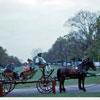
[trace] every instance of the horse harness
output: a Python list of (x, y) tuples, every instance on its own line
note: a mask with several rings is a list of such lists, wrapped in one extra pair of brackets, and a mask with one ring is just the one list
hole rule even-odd
[(78, 71), (77, 75), (75, 71), (73, 74), (68, 74), (66, 71), (68, 69), (64, 68), (65, 69), (61, 72), (63, 77), (65, 78), (66, 77), (70, 77), (68, 76), (72, 75), (72, 77), (74, 77), (78, 75), (88, 74), (89, 73), (85, 70), (79, 70), (78, 68), (77, 72)]

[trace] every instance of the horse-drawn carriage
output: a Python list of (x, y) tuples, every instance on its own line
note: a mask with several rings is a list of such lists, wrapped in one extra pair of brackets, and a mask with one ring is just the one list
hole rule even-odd
[[(3, 84), (3, 96), (4, 96), (13, 90), (17, 84), (35, 83), (36, 83), (36, 87), (39, 92), (42, 93), (47, 94), (53, 91), (53, 86), (55, 83), (53, 85), (53, 82), (59, 81), (60, 85), (59, 83), (59, 88), (60, 92), (64, 91), (65, 93), (64, 82), (65, 78), (66, 80), (69, 79), (76, 79), (80, 80), (78, 82), (79, 89), (81, 89), (85, 92), (86, 90), (84, 86), (84, 83), (85, 77), (98, 76), (100, 76), (100, 74), (96, 74), (88, 73), (88, 69), (91, 68), (94, 70), (96, 70), (96, 67), (94, 66), (93, 61), (85, 61), (87, 62), (82, 62), (78, 67), (78, 69), (73, 68), (69, 68), (65, 67), (65, 68), (62, 67), (57, 70), (57, 80), (56, 78), (52, 78), (51, 75), (53, 73), (54, 69), (48, 74), (50, 75), (46, 75), (45, 70), (45, 65), (41, 64), (42, 65), (38, 65), (41, 69), (42, 75), (40, 79), (36, 81), (27, 81), (34, 76), (35, 72), (34, 71), (36, 70), (32, 69), (28, 71), (24, 72), (21, 80), (15, 80), (13, 76), (13, 73), (0, 73), (0, 82), (4, 83)], [(82, 82), (82, 87), (81, 85)], [(55, 89), (55, 86), (54, 87)]]
[(32, 83), (36, 83), (36, 87), (39, 92), (41, 93), (45, 93), (46, 94), (52, 92), (52, 82), (53, 78), (51, 76), (52, 72), (53, 74), (54, 69), (47, 75), (46, 76), (45, 69), (45, 65), (42, 64), (38, 65), (40, 67), (42, 74), (41, 78), (39, 80), (35, 81), (27, 81), (33, 77), (36, 71), (35, 68), (33, 68), (28, 71), (23, 72), (22, 78), (17, 80), (14, 78), (14, 76), (13, 72), (6, 72), (0, 73), (0, 82), (2, 82), (3, 86), (2, 85), (3, 89), (2, 88), (3, 91), (3, 96), (7, 95), (7, 94), (13, 90), (17, 84), (23, 84)]

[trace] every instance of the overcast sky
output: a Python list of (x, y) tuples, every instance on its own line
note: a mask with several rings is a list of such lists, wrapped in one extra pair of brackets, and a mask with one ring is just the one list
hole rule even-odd
[(24, 61), (28, 58), (31, 58), (32, 54), (32, 49), (35, 49), (40, 48), (44, 51), (48, 51), (48, 49), (50, 49), (56, 40), (59, 36), (63, 36), (67, 34), (68, 32), (68, 30), (65, 26), (64, 28), (64, 24), (67, 20), (69, 18), (73, 16), (79, 11), (83, 9), (83, 10), (87, 10), (91, 11), (96, 12), (100, 10), (100, 0), (0, 0), (0, 46), (1, 46), (6, 49), (7, 49), (7, 54), (16, 56), (20, 59), (23, 59)]

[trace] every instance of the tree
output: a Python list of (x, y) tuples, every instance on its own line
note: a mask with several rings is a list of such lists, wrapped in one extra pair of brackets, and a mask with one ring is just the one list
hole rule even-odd
[(87, 49), (86, 53), (88, 56), (89, 57), (97, 61), (100, 61), (100, 37), (99, 40), (97, 40), (92, 44), (90, 48)]
[(1, 66), (5, 66), (8, 62), (8, 54), (6, 52), (7, 50), (2, 48), (1, 46), (0, 48), (0, 64)]
[(100, 46), (99, 48), (100, 42), (100, 17), (95, 13), (87, 11), (82, 11), (78, 12), (75, 16), (70, 18), (66, 23), (65, 25), (69, 25), (70, 26), (72, 30), (66, 35), (62, 37), (57, 38), (57, 39), (50, 49), (49, 50), (48, 52), (44, 53), (45, 57), (46, 58), (48, 62), (53, 62), (62, 61), (67, 59), (68, 60), (78, 60), (78, 59), (82, 60), (84, 56), (94, 58), (92, 59), (99, 60), (100, 58)]
[(77, 33), (75, 36), (75, 32), (71, 32), (70, 34), (64, 36), (66, 39), (67, 40), (66, 45), (66, 55), (68, 60), (75, 60), (82, 59), (84, 54), (84, 50), (86, 49), (85, 46), (86, 48), (84, 41), (81, 39), (77, 37)]
[(57, 38), (57, 39), (55, 43), (54, 43), (51, 49), (50, 48), (46, 56), (46, 60), (49, 62), (53, 62), (62, 61), (66, 59), (66, 49), (65, 51), (66, 45), (66, 39), (62, 38), (64, 37), (61, 37)]
[(100, 16), (99, 16), (96, 21), (96, 26), (94, 27), (95, 31), (94, 37), (96, 37), (93, 39), (98, 40), (100, 36)]
[(72, 29), (73, 28), (74, 31), (76, 31), (77, 35), (82, 39), (86, 41), (87, 45), (87, 48), (91, 45), (93, 40), (94, 40), (93, 37), (94, 36), (93, 33), (95, 32), (94, 28), (96, 24), (96, 20), (98, 16), (96, 15), (98, 14), (87, 11), (84, 11), (82, 10), (80, 11), (73, 17), (68, 20), (65, 24), (65, 25), (69, 25)]
[(86, 53), (89, 57), (95, 59), (93, 60), (99, 61), (100, 59), (100, 15), (97, 19), (96, 25), (94, 29), (95, 29), (95, 32), (94, 37), (95, 37), (93, 42), (91, 46), (89, 46), (91, 47), (87, 49)]
[(21, 63), (18, 58), (13, 56), (9, 56), (6, 52), (8, 50), (4, 49), (2, 48), (4, 47), (0, 47), (0, 66), (1, 66), (5, 67), (4, 66), (10, 62), (8, 61), (13, 61), (14, 62), (16, 66), (20, 66), (21, 64)]
[(49, 49), (49, 51), (44, 53), (45, 56), (44, 56), (47, 61), (50, 62), (58, 62), (58, 61), (62, 62), (66, 60), (73, 60), (74, 59), (75, 60), (82, 59), (84, 54), (85, 49), (86, 50), (85, 46), (86, 47), (84, 43), (85, 42), (76, 36), (78, 35), (74, 35), (76, 34), (72, 32), (72, 33), (69, 34), (62, 37), (57, 38), (57, 39), (54, 44), (53, 44), (51, 49)]

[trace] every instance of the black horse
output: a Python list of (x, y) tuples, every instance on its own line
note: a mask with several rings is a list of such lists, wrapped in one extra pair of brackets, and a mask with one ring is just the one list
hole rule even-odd
[[(85, 93), (86, 90), (84, 86), (84, 84), (85, 78), (88, 72), (86, 72), (90, 69), (88, 68), (93, 68), (91, 69), (96, 70), (96, 68), (93, 63), (93, 61), (88, 60), (83, 62), (79, 65), (78, 64), (78, 68), (76, 69), (71, 67), (67, 68), (69, 67), (63, 67), (58, 69), (57, 72), (57, 76), (59, 83), (59, 89), (61, 94), (62, 90), (64, 93), (66, 91), (64, 87), (64, 83), (65, 79), (69, 78), (72, 79), (78, 79), (78, 85), (79, 89), (84, 91)], [(81, 81), (83, 86), (82, 88), (81, 83)]]

